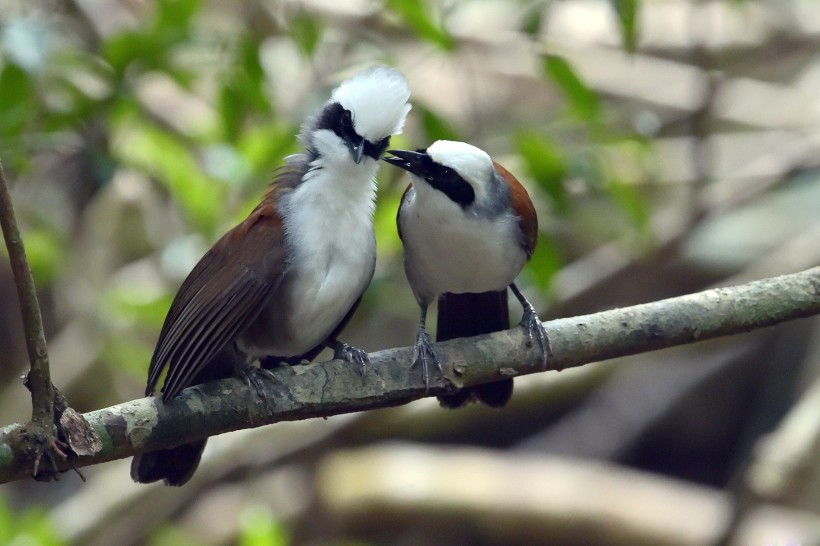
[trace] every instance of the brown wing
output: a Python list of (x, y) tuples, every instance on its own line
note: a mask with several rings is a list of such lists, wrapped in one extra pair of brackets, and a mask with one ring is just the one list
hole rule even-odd
[(250, 325), (281, 281), (285, 266), (284, 229), (275, 205), (277, 192), (272, 191), (247, 219), (224, 235), (203, 257), (186, 279), (175, 297), (164, 324), (150, 365), (146, 395), (153, 394), (163, 370), (168, 366), (168, 373), (163, 390), (163, 398), (168, 401), (190, 384), (193, 377), (223, 348)]
[(511, 202), (512, 206), (519, 218), (519, 222), (522, 232), (522, 244), (529, 260), (535, 250), (538, 237), (538, 223), (536, 211), (526, 190), (514, 176), (500, 164), (493, 162), (497, 173), (508, 183), (511, 191)]

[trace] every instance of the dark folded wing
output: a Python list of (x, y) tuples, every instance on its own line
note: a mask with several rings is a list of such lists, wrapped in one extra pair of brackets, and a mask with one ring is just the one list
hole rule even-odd
[(176, 295), (165, 321), (150, 365), (146, 395), (152, 395), (163, 371), (167, 366), (168, 372), (163, 391), (163, 398), (168, 401), (190, 384), (193, 378), (217, 353), (246, 329), (258, 315), (281, 281), (286, 267), (283, 225), (274, 205), (275, 197), (273, 191), (251, 214), (248, 218), (223, 236), (200, 261), (186, 279)]

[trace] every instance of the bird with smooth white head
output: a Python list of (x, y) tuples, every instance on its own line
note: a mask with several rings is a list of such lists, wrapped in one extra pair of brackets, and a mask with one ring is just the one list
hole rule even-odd
[[(409, 172), (411, 181), (402, 199), (397, 218), (399, 233), (405, 249), (404, 262), (405, 272), (421, 310), (412, 365), (421, 364), (425, 384), (429, 384), (431, 363), (442, 369), (426, 330), (426, 316), (429, 305), (438, 300), (438, 320), (437, 341), (478, 335), (509, 328), (509, 312), (507, 306), (507, 286), (511, 289), (523, 307), (522, 326), (526, 332), (528, 344), (538, 343), (542, 362), (546, 368), (548, 349), (547, 334), (534, 309), (517, 287), (514, 281), (534, 252), (538, 232), (536, 212), (526, 191), (517, 179), (482, 150), (465, 142), (437, 141), (427, 148), (415, 151), (390, 150), (384, 160)], [(474, 398), (497, 408), (506, 404), (512, 393), (512, 379), (506, 379), (461, 390), (438, 398), (445, 407), (457, 407)]]

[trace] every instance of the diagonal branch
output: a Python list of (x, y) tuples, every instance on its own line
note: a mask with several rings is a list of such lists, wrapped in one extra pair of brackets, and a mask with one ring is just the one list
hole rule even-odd
[[(420, 375), (409, 367), (411, 348), (384, 350), (371, 355), (372, 366), (363, 384), (357, 367), (338, 360), (274, 369), (274, 380), (266, 382), (267, 405), (238, 379), (227, 379), (188, 389), (167, 406), (158, 398), (144, 398), (84, 414), (103, 439), (103, 449), (94, 456), (78, 458), (76, 465), (85, 466), (122, 458), (147, 450), (169, 448), (205, 437), (240, 429), (256, 427), (280, 421), (297, 420), (360, 411), (401, 404), (422, 397), (444, 393), (453, 386), (482, 384), (503, 377), (542, 372), (537, 347), (525, 347), (523, 331), (517, 329), (436, 344), (436, 351), (442, 360), (445, 378), (426, 392)], [(621, 309), (550, 321), (546, 325), (551, 341), (551, 366), (559, 369), (754, 330), (798, 318), (820, 314), (820, 266), (802, 272)], [(21, 426), (16, 424), (0, 429), (0, 483), (22, 478), (31, 472), (31, 462), (15, 458), (7, 439)]]

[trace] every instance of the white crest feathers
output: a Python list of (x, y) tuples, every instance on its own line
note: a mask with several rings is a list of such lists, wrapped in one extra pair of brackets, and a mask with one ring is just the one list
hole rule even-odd
[(384, 66), (378, 66), (360, 72), (342, 83), (335, 89), (329, 102), (338, 102), (353, 114), (354, 128), (359, 135), (372, 142), (376, 142), (388, 136), (400, 133), (404, 125), (406, 117), (412, 106), (408, 102), (410, 91), (405, 78), (398, 70)]

